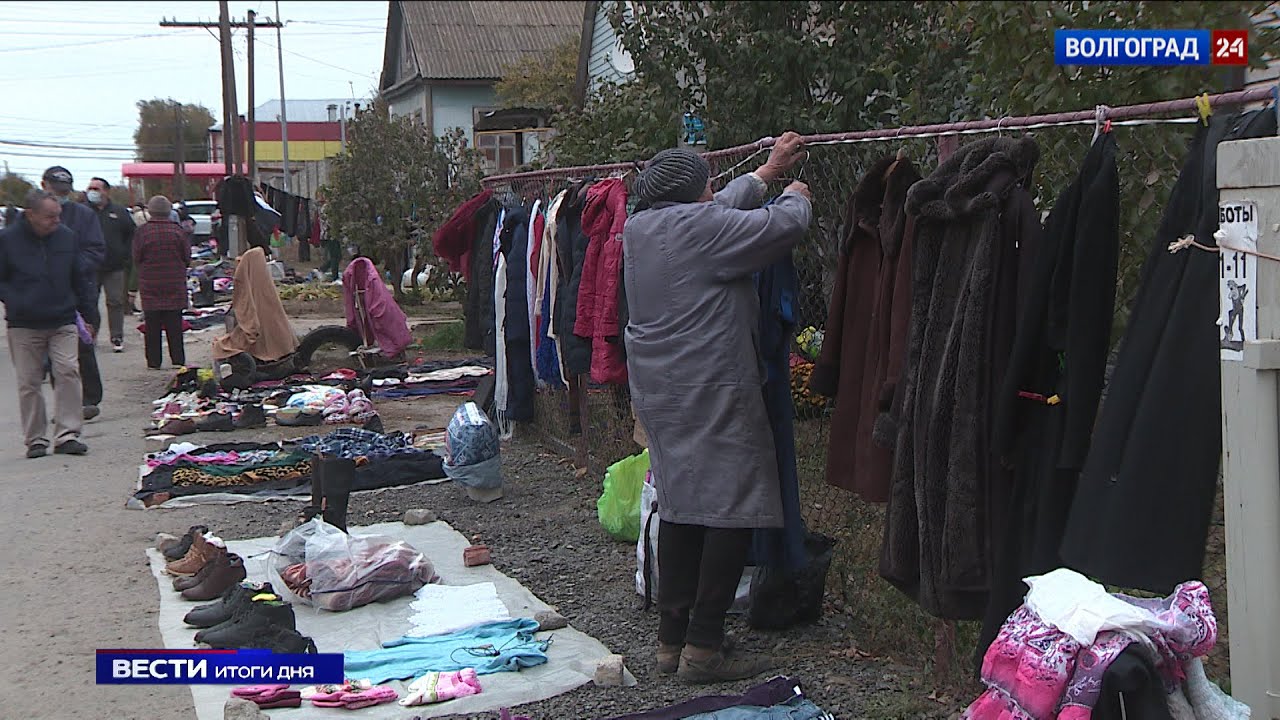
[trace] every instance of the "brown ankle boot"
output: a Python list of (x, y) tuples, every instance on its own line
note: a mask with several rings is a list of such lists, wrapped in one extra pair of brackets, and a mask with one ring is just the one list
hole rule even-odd
[(704, 684), (748, 679), (772, 669), (774, 665), (772, 659), (761, 655), (736, 651), (728, 655), (724, 648), (714, 650), (686, 645), (681, 653), (677, 673), (677, 677), (686, 682), (693, 684)]
[(183, 600), (196, 601), (208, 601), (219, 597), (231, 587), (246, 579), (246, 571), (242, 559), (238, 555), (227, 553), (210, 563), (214, 568), (201, 582), (182, 591)]
[(660, 674), (669, 675), (676, 673), (678, 669), (682, 647), (681, 645), (670, 645), (663, 643), (659, 643), (656, 655), (657, 659), (657, 670)]
[(175, 591), (180, 592), (197, 585), (204, 581), (209, 575), (227, 564), (228, 555), (224, 549), (215, 547), (215, 552), (196, 574), (191, 576), (179, 576), (175, 577), (172, 584)]
[(171, 575), (194, 575), (210, 560), (216, 555), (218, 549), (225, 551), (225, 547), (221, 548), (206, 540), (203, 533), (194, 534), (191, 547), (183, 558), (166, 565), (165, 571)]

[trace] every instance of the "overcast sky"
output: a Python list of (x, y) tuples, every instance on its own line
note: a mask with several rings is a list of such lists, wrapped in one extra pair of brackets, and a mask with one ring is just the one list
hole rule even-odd
[[(92, 175), (100, 175), (114, 183), (120, 180), (121, 164), (131, 160), (138, 99), (167, 98), (205, 105), (219, 121), (222, 116), (218, 30), (161, 28), (160, 20), (218, 21), (218, 2), (188, 2), (0, 2), (0, 58), (4, 72), (0, 79), (0, 161), (7, 162), (11, 170), (36, 181), (49, 165), (62, 164), (73, 172), (76, 189), (82, 189)], [(279, 2), (279, 12), (286, 25), (283, 31), (285, 94), (287, 99), (366, 98), (372, 95), (381, 69), (387, 2), (289, 2)], [(256, 105), (280, 96), (275, 30), (258, 29), (256, 40)], [(234, 33), (239, 111), (247, 113), (246, 35), (243, 29)], [(229, 2), (233, 19), (243, 20), (248, 9), (256, 11), (260, 19), (275, 18), (275, 2)], [(79, 146), (51, 148), (40, 145)]]

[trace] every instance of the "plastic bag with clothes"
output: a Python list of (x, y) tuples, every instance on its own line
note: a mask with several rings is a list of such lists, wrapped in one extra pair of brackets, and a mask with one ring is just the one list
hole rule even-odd
[(424, 585), (439, 580), (431, 561), (406, 542), (376, 535), (352, 536), (316, 517), (286, 533), (274, 548), (271, 568), (279, 584), (301, 602), (329, 611), (343, 611), (369, 604), (411, 595)]
[(499, 488), (502, 484), (499, 437), (497, 428), (480, 407), (475, 402), (467, 402), (457, 409), (446, 430), (444, 471), (448, 477), (469, 488), (488, 489)]

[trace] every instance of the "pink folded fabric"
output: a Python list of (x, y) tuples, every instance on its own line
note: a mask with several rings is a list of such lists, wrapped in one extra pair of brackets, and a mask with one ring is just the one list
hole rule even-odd
[(442, 702), (462, 697), (478, 694), (482, 691), (475, 669), (469, 668), (460, 671), (444, 672), (429, 672), (408, 685), (408, 694), (399, 700), (399, 704), (406, 707)]
[(240, 698), (251, 699), (265, 695), (268, 696), (277, 694), (288, 689), (290, 685), (284, 684), (265, 684), (263, 685), (258, 685), (237, 687), (232, 690), (232, 695)]
[(389, 686), (376, 686), (371, 689), (344, 693), (342, 697), (342, 706), (348, 709), (360, 709), (394, 701), (398, 698), (397, 692)]

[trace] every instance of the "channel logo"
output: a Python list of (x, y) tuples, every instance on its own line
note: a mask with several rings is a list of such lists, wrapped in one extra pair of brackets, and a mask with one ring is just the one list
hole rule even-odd
[(1192, 65), (1248, 65), (1248, 30), (1055, 30), (1055, 62), (1059, 65), (1132, 65), (1163, 66)]
[(268, 650), (149, 650), (101, 649), (96, 651), (96, 684), (235, 684), (307, 682), (313, 684), (343, 683), (344, 679), (342, 653), (306, 654), (275, 654)]

